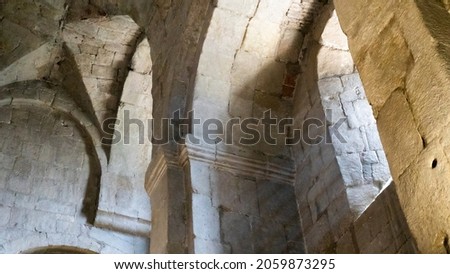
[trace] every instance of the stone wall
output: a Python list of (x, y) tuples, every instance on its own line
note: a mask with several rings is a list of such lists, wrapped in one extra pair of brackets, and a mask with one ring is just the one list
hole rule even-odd
[(128, 65), (136, 49), (137, 41), (142, 32), (138, 25), (128, 16), (114, 16), (109, 18), (105, 17), (87, 19), (79, 21), (70, 22), (64, 26), (62, 37), (65, 43), (66, 57), (59, 65), (60, 69), (57, 78), (61, 78), (62, 86), (68, 90), (81, 105), (91, 106), (91, 110), (97, 119), (98, 126), (111, 133), (107, 124), (103, 124), (106, 119), (116, 117), (124, 83), (128, 73)]
[(110, 158), (107, 170), (103, 177), (98, 210), (95, 223), (98, 226), (113, 229), (126, 231), (148, 237), (151, 227), (151, 215), (150, 202), (144, 187), (146, 170), (151, 160), (152, 151), (151, 132), (152, 107), (153, 103), (151, 94), (152, 84), (150, 49), (147, 38), (139, 43), (131, 61), (130, 71), (128, 71), (117, 112), (117, 120), (110, 124), (114, 129), (114, 133), (108, 138), (103, 139), (105, 144), (110, 144)]
[(192, 202), (194, 249), (194, 253), (300, 253), (304, 253), (304, 248), (293, 186), (272, 179), (255, 176), (244, 176), (237, 171), (230, 171), (202, 161), (190, 160), (190, 173), (192, 177)]
[[(296, 154), (297, 166), (296, 192), (305, 238), (307, 252), (360, 252), (365, 253), (396, 252), (401, 250), (401, 246), (389, 250), (385, 244), (376, 245), (371, 243), (381, 237), (398, 240), (402, 245), (411, 238), (407, 229), (393, 235), (390, 229), (376, 229), (369, 234), (368, 227), (359, 225), (369, 218), (380, 225), (393, 223), (403, 225), (404, 219), (396, 204), (397, 200), (393, 199), (389, 201), (390, 206), (396, 207), (396, 214), (380, 215), (371, 213), (383, 209), (381, 194), (391, 181), (391, 176), (371, 108), (366, 98), (364, 89), (349, 52), (346, 37), (342, 32), (332, 5), (327, 5), (317, 19), (308, 40), (307, 50), (302, 60), (303, 73), (299, 77), (300, 84), (296, 90), (294, 115), (298, 129), (307, 130), (302, 135), (310, 137), (294, 148)], [(348, 245), (355, 247), (352, 251), (343, 248), (343, 243), (349, 239), (351, 233), (363, 234), (368, 237), (358, 237), (356, 242)], [(304, 127), (313, 119), (320, 122), (319, 126), (315, 122), (312, 127)], [(323, 137), (316, 142), (312, 142), (316, 136)], [(412, 248), (406, 252), (414, 252)]]
[(387, 1), (374, 2), (367, 6), (361, 1), (344, 1), (336, 0), (335, 4), (341, 25), (348, 36), (351, 52), (360, 72), (370, 102), (374, 108), (382, 141), (385, 149), (401, 204), (412, 233), (417, 242), (419, 251), (425, 253), (445, 253), (448, 248), (446, 244), (449, 232), (448, 213), (448, 158), (445, 153), (448, 141), (447, 134), (448, 117), (447, 88), (449, 84), (447, 39), (449, 34), (450, 16), (441, 1)]
[(0, 202), (1, 220), (0, 253), (18, 253), (48, 246), (65, 246), (83, 249), (98, 253), (145, 253), (148, 247), (147, 239), (95, 228), (91, 224), (96, 216), (101, 172), (101, 164), (93, 142), (85, 128), (69, 113), (61, 112), (61, 99), (67, 104), (74, 104), (63, 94), (34, 83), (13, 88), (1, 88), (2, 98), (0, 130), (2, 136), (1, 157)]
[[(0, 252), (24, 252), (47, 246), (67, 246), (102, 253), (138, 253), (148, 249), (148, 232), (152, 221), (152, 253), (277, 253), (302, 252), (373, 253), (416, 252), (413, 236), (417, 240), (419, 252), (436, 253), (448, 251), (448, 169), (446, 127), (448, 123), (446, 88), (448, 84), (448, 1), (376, 1), (372, 3), (336, 0), (337, 12), (325, 1), (277, 0), (160, 0), (154, 1), (82, 0), (69, 3), (33, 0), (2, 3), (0, 59), (0, 86), (22, 81), (39, 80), (47, 82), (53, 88), (34, 91), (25, 84), (13, 92), (0, 90), (0, 115), (1, 147)], [(237, 142), (245, 134), (239, 130), (233, 132), (234, 145), (174, 143), (159, 148), (150, 144), (147, 119), (169, 117), (177, 110), (183, 115), (193, 109), (199, 119), (215, 118), (224, 123), (234, 118), (259, 118), (269, 109), (276, 118), (294, 118), (295, 125), (279, 136), (276, 145), (262, 141), (249, 147)], [(99, 133), (105, 118), (126, 119), (128, 109), (132, 118), (144, 121), (143, 145), (136, 143), (141, 141), (141, 125), (131, 125), (131, 146), (121, 142), (112, 146), (102, 146)], [(296, 129), (304, 130), (309, 140), (290, 146), (284, 139)], [(202, 128), (182, 129), (181, 136), (205, 137)], [(124, 126), (117, 124), (102, 134), (126, 132)], [(318, 143), (310, 142), (314, 136), (330, 137)], [(144, 177), (153, 210), (143, 190)], [(322, 122), (322, 126), (308, 125), (312, 118)], [(154, 160), (144, 176), (152, 154)], [(49, 140), (39, 139), (43, 133)], [(263, 133), (262, 125), (255, 129)]]

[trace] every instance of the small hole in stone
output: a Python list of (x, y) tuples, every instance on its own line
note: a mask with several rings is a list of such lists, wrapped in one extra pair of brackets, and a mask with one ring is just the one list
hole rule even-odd
[(443, 241), (443, 245), (445, 249), (447, 254), (450, 254), (449, 238), (449, 237), (450, 236), (446, 235)]
[(435, 169), (436, 168), (438, 163), (437, 159), (434, 159), (432, 163), (432, 169)]

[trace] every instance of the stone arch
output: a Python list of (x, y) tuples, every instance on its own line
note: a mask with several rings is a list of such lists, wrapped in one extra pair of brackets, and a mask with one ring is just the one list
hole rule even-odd
[[(305, 42), (303, 53), (300, 57), (302, 68), (298, 87), (295, 92), (294, 117), (299, 125), (312, 121), (320, 120), (324, 126), (317, 129), (309, 130), (308, 134), (327, 136), (319, 143), (304, 142), (293, 149), (297, 159), (296, 190), (297, 198), (307, 252), (314, 253), (370, 253), (391, 252), (401, 250), (405, 252), (415, 252), (414, 242), (405, 221), (393, 186), (387, 160), (378, 133), (373, 111), (364, 93), (365, 87), (361, 81), (349, 50), (347, 38), (342, 31), (332, 3), (324, 3)], [(387, 248), (388, 242), (375, 246), (373, 242), (382, 242), (382, 239), (367, 237), (368, 227), (362, 225), (367, 222), (388, 224), (384, 227), (373, 228), (373, 234), (387, 238), (403, 237), (396, 244)], [(390, 231), (394, 226), (403, 228), (394, 233)]]
[[(448, 27), (450, 17), (446, 8), (447, 1), (428, 1), (392, 2), (385, 4), (374, 2), (367, 6), (357, 1), (345, 1), (335, 0), (336, 10), (342, 26), (349, 39), (351, 53), (359, 70), (369, 99), (375, 111), (381, 138), (385, 148), (402, 209), (420, 252), (427, 253), (445, 253), (449, 223), (448, 214), (448, 160), (445, 151), (447, 147), (448, 103), (448, 47), (444, 45), (449, 36)], [(439, 163), (434, 165), (434, 158)]]
[[(37, 81), (29, 81), (31, 82), (14, 83), (1, 88), (2, 98), (3, 98), (1, 107), (19, 107), (27, 108), (27, 106), (35, 106), (39, 108), (45, 108), (57, 111), (63, 115), (62, 122), (66, 119), (72, 120), (81, 131), (80, 132), (85, 139), (86, 151), (91, 160), (91, 174), (87, 181), (88, 187), (86, 191), (85, 204), (82, 210), (86, 217), (89, 223), (93, 223), (96, 214), (98, 203), (102, 170), (106, 170), (106, 158), (100, 142), (100, 135), (97, 129), (93, 125), (91, 121), (64, 90), (52, 87), (45, 83)], [(11, 121), (4, 121), (11, 124)]]
[[(392, 179), (383, 147), (380, 140), (378, 131), (372, 108), (367, 99), (364, 88), (348, 47), (347, 38), (341, 29), (336, 13), (332, 4), (328, 4), (323, 8), (314, 25), (307, 39), (308, 40), (302, 60), (303, 72), (299, 79), (301, 88), (299, 90), (297, 111), (300, 115), (308, 113), (303, 119), (307, 120), (316, 118), (324, 119), (324, 126), (320, 133), (327, 137), (320, 146), (322, 151), (330, 149), (330, 155), (335, 155), (339, 168), (347, 195), (348, 203), (355, 220), (375, 201), (376, 197), (388, 187)], [(328, 164), (327, 159), (323, 157), (320, 161), (313, 164)], [(311, 151), (310, 145), (305, 142), (302, 150)]]
[[(89, 4), (78, 2), (72, 5), (69, 12), (69, 21), (77, 21), (99, 16), (129, 15), (145, 31), (151, 50), (153, 88), (151, 94), (153, 98), (153, 116), (157, 129), (163, 117), (169, 118), (174, 111), (179, 109), (182, 113), (186, 112), (192, 87), (205, 29), (208, 25), (212, 7), (211, 1), (207, 0), (200, 1), (175, 1), (171, 2), (163, 1), (153, 2), (131, 1), (124, 2), (106, 1), (89, 1)], [(120, 230), (114, 222), (119, 223), (131, 222), (135, 228), (132, 233), (147, 234), (150, 227), (149, 222), (149, 213), (146, 217), (139, 211), (133, 210), (125, 212), (107, 204), (100, 203), (100, 212), (104, 212), (102, 220), (97, 219), (97, 225)], [(116, 198), (123, 195), (109, 191), (100, 196)], [(177, 155), (177, 147), (172, 144), (169, 149)], [(154, 148), (152, 154), (156, 155), (162, 152)], [(163, 235), (154, 237), (163, 239)], [(187, 216), (183, 216), (183, 223), (187, 217)], [(156, 138), (162, 137), (155, 133)], [(186, 210), (178, 211), (183, 214)], [(160, 219), (162, 224), (165, 221)]]
[[(2, 171), (2, 176), (9, 176), (1, 180), (2, 186), (0, 208), (2, 212), (2, 232), (9, 236), (2, 241), (0, 251), (4, 253), (17, 253), (34, 247), (45, 246), (74, 246), (99, 253), (145, 253), (148, 247), (145, 240), (134, 236), (120, 235), (115, 232), (100, 229), (92, 226), (96, 217), (100, 188), (104, 183), (102, 175), (107, 169), (106, 157), (101, 142), (101, 136), (93, 123), (64, 90), (38, 81), (32, 81), (21, 83), (15, 83), (1, 88), (2, 128), (16, 126), (5, 134), (5, 140), (16, 138), (2, 147), (2, 161), (12, 160), (11, 172)], [(17, 146), (24, 146), (22, 153), (14, 159), (6, 155), (16, 155)], [(20, 124), (29, 122), (29, 127), (23, 127), (18, 131)], [(41, 138), (42, 133), (50, 136)], [(22, 144), (23, 137), (28, 141)], [(68, 143), (61, 143), (67, 139)], [(49, 143), (51, 139), (55, 143)]]
[[(316, 3), (296, 1), (279, 1), (265, 0), (248, 2), (228, 1), (217, 1), (203, 45), (192, 96), (192, 109), (195, 113), (195, 118), (204, 121), (214, 119), (223, 124), (223, 132), (218, 134), (222, 140), (218, 142), (205, 141), (205, 128), (200, 126), (192, 128), (189, 136), (200, 141), (187, 141), (184, 152), (189, 161), (188, 167), (192, 179), (193, 253), (303, 253), (304, 248), (293, 184), (295, 176), (295, 160), (291, 158), (290, 148), (285, 142), (286, 135), (279, 134), (276, 145), (261, 141), (248, 146), (238, 142), (244, 135), (238, 127), (228, 128), (230, 120), (261, 119), (265, 111), (270, 110), (278, 120), (292, 117), (292, 99), (299, 70), (298, 62), (303, 36), (310, 23), (310, 18), (316, 11)], [(262, 134), (263, 129), (261, 124), (255, 129)]]
[(97, 253), (90, 250), (80, 248), (76, 247), (66, 246), (49, 246), (45, 247), (40, 247), (21, 252), (23, 254), (97, 254)]

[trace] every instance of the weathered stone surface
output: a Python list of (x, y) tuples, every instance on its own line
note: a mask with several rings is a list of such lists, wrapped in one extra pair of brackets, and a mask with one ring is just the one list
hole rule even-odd
[(193, 225), (194, 233), (195, 237), (206, 240), (218, 242), (220, 241), (220, 228), (221, 224), (220, 222), (218, 209), (213, 206), (210, 198), (207, 196), (197, 194), (193, 194), (192, 200), (193, 212)]
[(391, 170), (393, 174), (394, 180), (404, 171), (420, 152), (423, 148), (422, 140), (417, 128), (414, 118), (408, 103), (404, 95), (400, 92), (394, 92), (381, 110), (378, 117), (378, 128), (386, 150), (386, 154), (391, 163)]
[[(448, 220), (445, 216), (450, 209), (448, 205), (440, 201), (445, 201), (448, 191), (448, 184), (445, 183), (445, 178), (448, 178), (449, 172), (447, 159), (441, 146), (437, 143), (433, 142), (422, 152), (417, 157), (399, 178), (396, 184), (400, 200), (412, 232), (416, 239), (419, 250), (423, 250), (429, 253), (445, 253), (445, 247), (442, 245), (443, 239), (448, 232)], [(427, 197), (434, 197), (426, 203), (420, 202)], [(419, 225), (417, 224), (426, 222), (430, 226)]]
[(236, 213), (228, 212), (224, 212), (221, 217), (221, 230), (226, 232), (223, 241), (231, 246), (231, 253), (253, 253), (252, 239), (248, 236), (252, 234), (251, 233), (250, 219), (247, 216)]
[(218, 0), (217, 3), (217, 7), (229, 10), (234, 12), (239, 13), (248, 17), (252, 17), (254, 15), (259, 2), (258, 0), (246, 0), (242, 1), (236, 0)]
[(353, 60), (350, 53), (345, 51), (325, 47), (321, 47), (318, 53), (317, 58), (317, 72), (319, 80), (320, 79), (340, 75), (351, 74), (354, 70), (354, 65)]

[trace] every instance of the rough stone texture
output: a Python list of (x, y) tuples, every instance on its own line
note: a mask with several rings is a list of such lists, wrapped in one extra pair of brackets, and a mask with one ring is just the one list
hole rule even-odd
[[(232, 118), (262, 117), (264, 111), (271, 110), (274, 117), (283, 118), (291, 116), (293, 92), (296, 84), (295, 80), (298, 73), (298, 57), (301, 51), (304, 34), (310, 14), (314, 13), (313, 8), (316, 4), (297, 1), (283, 1), (264, 0), (260, 1), (246, 1), (242, 4), (237, 5), (232, 1), (219, 1), (211, 19), (211, 24), (205, 39), (194, 89), (193, 110), (199, 110), (213, 107), (215, 111), (201, 114), (202, 119), (218, 117), (225, 122)], [(276, 145), (269, 145), (261, 142), (254, 149), (273, 155), (281, 154), (289, 155), (284, 142), (280, 142)], [(243, 132), (233, 132), (233, 144), (238, 145)], [(204, 133), (200, 130), (195, 130), (194, 135), (200, 137)], [(235, 24), (226, 24), (232, 19)]]
[[(337, 9), (318, 0), (219, 0), (127, 1), (113, 0), (52, 1), (35, 0), (3, 2), (0, 17), (0, 86), (22, 81), (40, 80), (65, 89), (64, 93), (45, 89), (1, 90), (0, 127), (6, 137), (0, 140), (0, 227), (0, 252), (18, 252), (40, 247), (49, 252), (48, 246), (70, 246), (75, 250), (88, 250), (104, 253), (137, 253), (147, 250), (147, 240), (127, 234), (147, 235), (152, 221), (152, 253), (304, 252), (373, 253), (415, 252), (442, 253), (449, 249), (443, 246), (448, 233), (447, 183), (448, 115), (449, 104), (447, 99), (450, 22), (449, 1), (375, 1), (369, 5), (363, 1), (335, 0)], [(332, 133), (334, 125), (345, 119), (339, 131), (347, 143), (332, 135), (330, 142), (313, 145), (302, 142), (293, 146), (260, 142), (245, 152), (234, 153), (243, 147), (205, 144), (186, 154), (182, 145), (171, 144), (165, 148), (165, 163), (159, 173), (145, 180), (156, 185), (151, 193), (152, 214), (143, 187), (144, 173), (157, 148), (152, 146), (144, 134), (144, 146), (135, 142), (141, 136), (138, 125), (131, 130), (131, 145), (120, 143), (109, 147), (100, 145), (102, 122), (106, 118), (126, 119), (125, 110), (130, 110), (132, 118), (161, 120), (179, 109), (183, 115), (192, 108), (200, 119), (260, 118), (269, 108), (277, 118), (295, 118), (295, 127), (286, 130), (301, 129), (308, 118), (318, 118), (325, 126), (309, 129), (309, 135)], [(83, 197), (83, 188), (91, 182), (81, 177), (75, 185), (64, 182), (86, 171), (86, 157), (90, 159), (96, 155), (102, 167), (99, 202), (96, 219), (78, 214), (84, 204), (70, 200), (71, 192)], [(27, 106), (32, 100), (43, 111), (63, 112), (79, 122), (83, 135), (74, 124), (49, 125)], [(88, 154), (66, 142), (47, 149), (47, 139), (27, 139), (44, 132), (56, 140), (76, 136), (93, 143)], [(35, 167), (43, 159), (58, 168), (42, 171)], [(47, 178), (36, 195), (31, 191), (39, 178)], [(121, 132), (125, 126), (118, 125), (101, 134)], [(182, 132), (201, 137), (204, 131), (191, 129)], [(17, 124), (31, 125), (17, 137)], [(241, 166), (230, 166), (229, 160), (241, 157)], [(390, 182), (388, 159), (397, 190)], [(237, 140), (244, 134), (237, 130), (231, 138)], [(412, 238), (403, 217), (403, 211), (411, 229)], [(290, 169), (294, 158), (296, 172)]]
[(294, 190), (292, 186), (249, 177), (243, 178), (212, 166), (199, 162), (191, 161), (191, 173), (194, 192), (192, 199), (193, 204), (192, 211), (193, 217), (194, 253), (210, 253), (214, 250), (223, 253), (304, 253), (303, 240), (298, 215)]
[(101, 189), (99, 205), (99, 212), (97, 216), (96, 225), (106, 228), (122, 227), (114, 217), (108, 216), (98, 216), (103, 214), (120, 216), (120, 222), (124, 222), (123, 217), (128, 217), (130, 222), (134, 221), (134, 225), (143, 229), (138, 229), (143, 236), (148, 235), (150, 228), (151, 212), (149, 199), (144, 188), (145, 174), (150, 163), (152, 152), (151, 137), (151, 130), (148, 122), (151, 118), (153, 101), (151, 96), (152, 82), (150, 50), (147, 39), (144, 39), (139, 45), (132, 59), (132, 65), (124, 84), (113, 137), (108, 168), (108, 172), (104, 176), (104, 184)]
[[(378, 133), (377, 126), (358, 73), (354, 71), (353, 61), (348, 50), (347, 39), (341, 30), (332, 6), (326, 6), (316, 23), (311, 33), (305, 57), (302, 61), (303, 71), (299, 79), (300, 83), (296, 91), (294, 115), (298, 128), (311, 119), (319, 119), (322, 125), (319, 130), (309, 130), (309, 136), (322, 136), (323, 140), (318, 144), (312, 145), (305, 142), (295, 147), (297, 163), (296, 193), (307, 252), (369, 253), (396, 252), (400, 250), (400, 246), (385, 250), (393, 238), (400, 237), (411, 238), (408, 229), (400, 236), (390, 234), (390, 230), (380, 230), (368, 237), (361, 237), (354, 242), (355, 236), (351, 233), (365, 233), (366, 227), (361, 228), (357, 225), (368, 217), (378, 223), (405, 222), (400, 212), (395, 215), (370, 217), (373, 211), (383, 206), (378, 201), (383, 190), (391, 181), (391, 176)], [(371, 246), (373, 241), (382, 241), (374, 237), (386, 237), (383, 243)], [(335, 56), (336, 52), (348, 56), (343, 59)], [(392, 206), (397, 206), (398, 200), (392, 200)]]
[[(443, 218), (436, 212), (448, 212), (448, 200), (444, 190), (447, 183), (443, 174), (437, 175), (440, 171), (445, 172), (447, 159), (438, 156), (442, 154), (439, 143), (447, 139), (445, 134), (448, 123), (448, 102), (445, 90), (449, 83), (448, 68), (448, 49), (445, 45), (449, 34), (450, 17), (447, 11), (449, 1), (380, 2), (371, 4), (369, 9), (361, 7), (362, 1), (347, 1), (335, 0), (337, 12), (344, 30), (348, 34), (351, 51), (359, 70), (370, 101), (374, 107), (377, 115), (381, 136), (397, 187), (398, 195), (413, 236), (416, 240), (419, 251), (425, 253), (445, 253), (443, 241), (447, 232), (448, 218)], [(439, 204), (439, 211), (429, 202)], [(437, 159), (437, 163), (433, 164), (433, 159)], [(432, 157), (428, 152), (433, 150)]]
[(92, 145), (86, 142), (84, 135), (76, 123), (67, 116), (48, 108), (30, 106), (26, 107), (12, 106), (7, 108), (13, 110), (10, 124), (0, 124), (0, 130), (3, 137), (1, 150), (2, 166), (2, 178), (0, 205), (1, 216), (0, 220), (1, 234), (0, 241), (5, 253), (18, 253), (41, 247), (55, 245), (80, 247), (98, 253), (108, 253), (108, 250), (123, 253), (145, 252), (147, 244), (145, 239), (116, 234), (105, 230), (97, 229), (88, 224), (95, 213), (98, 196), (99, 178), (98, 165), (92, 151)]
[(123, 84), (128, 71), (127, 67), (130, 62), (133, 52), (135, 51), (137, 40), (141, 33), (139, 26), (128, 16), (115, 16), (108, 18), (88, 19), (69, 23), (65, 25), (62, 37), (65, 43), (67, 50), (67, 55), (74, 60), (78, 70), (68, 74), (66, 71), (71, 71), (65, 67), (71, 64), (61, 63), (63, 84), (69, 90), (73, 92), (83, 92), (83, 91), (70, 86), (75, 79), (81, 80), (84, 85), (85, 92), (92, 103), (93, 111), (100, 125), (103, 126), (105, 119), (116, 116), (118, 108), (118, 102), (121, 95)]

